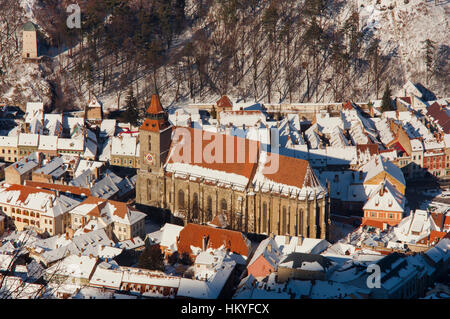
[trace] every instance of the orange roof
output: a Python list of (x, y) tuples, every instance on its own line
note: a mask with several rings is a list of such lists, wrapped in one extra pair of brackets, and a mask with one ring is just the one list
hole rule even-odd
[(439, 228), (443, 227), (444, 221), (444, 214), (440, 213), (432, 212), (431, 215), (432, 218), (435, 223)]
[(376, 144), (357, 144), (356, 147), (357, 151), (361, 152), (365, 153), (364, 152), (368, 151), (370, 155), (378, 155), (379, 153), (378, 145)]
[(65, 192), (77, 195), (83, 195), (90, 196), (91, 194), (89, 189), (74, 186), (57, 184), (38, 182), (27, 180), (26, 183), (27, 186), (30, 186), (44, 189)]
[(363, 218), (363, 223), (362, 221), (361, 227), (365, 226), (369, 226), (381, 229), (383, 229), (383, 225), (387, 223), (386, 222), (378, 220), (369, 219), (367, 218)]
[(343, 109), (350, 110), (354, 109), (353, 108), (353, 107), (350, 101), (347, 102), (343, 104)]
[(247, 246), (247, 242), (245, 237), (242, 233), (235, 231), (194, 224), (188, 224), (180, 231), (179, 238), (177, 245), (179, 254), (187, 253), (192, 254), (191, 246), (202, 248), (203, 242), (203, 238), (205, 237), (209, 238), (208, 243), (208, 248), (217, 249), (223, 245), (224, 247), (232, 252), (239, 254), (243, 256), (248, 256), (250, 248)]
[(10, 186), (4, 191), (20, 191), (20, 194), (18, 198), (18, 201), (24, 202), (28, 197), (30, 194), (41, 193), (45, 193), (56, 196), (55, 192), (44, 189), (41, 189), (34, 187), (23, 185), (14, 184)]
[(88, 215), (92, 216), (99, 217), (101, 216), (101, 211), (106, 205), (108, 203), (116, 207), (116, 210), (114, 210), (114, 215), (118, 216), (123, 219), (126, 215), (128, 212), (128, 205), (125, 203), (111, 200), (107, 200), (91, 196), (90, 196), (84, 200), (80, 205), (89, 204), (93, 204), (98, 205), (90, 211)]
[(427, 242), (432, 243), (436, 241), (436, 243), (447, 235), (447, 233), (446, 232), (442, 232), (433, 230), (430, 230), (429, 241)]
[(125, 218), (125, 217), (128, 213), (128, 206), (126, 203), (110, 200), (108, 202), (116, 207), (116, 210), (114, 211), (114, 215), (118, 216), (123, 219)]
[(227, 96), (222, 96), (217, 102), (217, 107), (222, 108), (232, 108), (232, 104), (230, 100)]
[(150, 114), (157, 114), (165, 112), (162, 106), (158, 95), (157, 94), (153, 94), (152, 96), (151, 103), (149, 107), (146, 112)]
[[(180, 144), (172, 142), (170, 154), (175, 146), (181, 149), (176, 151), (177, 155), (184, 159), (184, 151), (188, 150), (190, 153), (187, 164), (190, 164), (213, 170), (220, 171), (243, 176), (249, 179), (253, 176), (257, 166), (259, 151), (259, 142), (238, 137), (205, 131), (200, 129), (188, 128), (183, 127), (181, 132), (189, 132), (190, 143), (191, 147), (177, 146)], [(214, 143), (223, 145), (223, 152), (219, 153), (215, 149), (209, 153), (205, 148), (210, 149)], [(217, 158), (210, 163), (206, 162), (204, 156), (197, 156), (194, 154), (210, 154)], [(171, 155), (166, 162), (170, 163), (175, 163)], [(179, 136), (184, 138), (184, 134)], [(241, 159), (241, 154), (245, 155)]]
[[(269, 167), (272, 163), (269, 162), (265, 164), (262, 174), (268, 179), (276, 183), (292, 186), (299, 188), (308, 187), (313, 187), (319, 185), (319, 183), (316, 177), (310, 168), (309, 162), (305, 160), (296, 158), (279, 155), (279, 169), (274, 173), (270, 172), (274, 169)], [(270, 174), (266, 173), (269, 169)]]

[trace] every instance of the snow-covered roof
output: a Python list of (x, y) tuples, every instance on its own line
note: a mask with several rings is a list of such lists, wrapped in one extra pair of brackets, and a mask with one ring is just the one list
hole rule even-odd
[(41, 102), (28, 102), (26, 107), (25, 118), (25, 122), (27, 123), (31, 123), (33, 119), (37, 118), (39, 120), (43, 120), (44, 116), (44, 104)]
[(137, 154), (136, 150), (138, 139), (135, 137), (128, 135), (122, 135), (119, 137), (112, 137), (111, 155), (122, 156), (137, 156), (140, 154)]
[(58, 150), (61, 151), (84, 151), (84, 138), (59, 138), (58, 141)]
[(52, 136), (40, 135), (39, 140), (39, 144), (38, 149), (41, 150), (51, 150), (55, 151), (57, 150), (58, 142), (58, 137), (56, 136)]
[(23, 146), (38, 147), (39, 143), (39, 139), (40, 135), (36, 134), (20, 133), (19, 136), (18, 144), (19, 146)]
[(0, 136), (0, 147), (13, 147), (13, 148), (17, 147), (18, 143), (18, 136), (16, 135), (14, 136)]
[(314, 172), (307, 161), (275, 154), (260, 152), (259, 164), (252, 182), (257, 192), (260, 188), (264, 192), (275, 192), (293, 197), (303, 198), (313, 196), (323, 196), (326, 192), (315, 175)]
[(385, 181), (371, 193), (368, 200), (365, 204), (363, 208), (365, 210), (385, 211), (390, 212), (399, 212), (403, 213), (405, 206), (405, 198), (389, 181)]
[(114, 119), (104, 119), (101, 124), (100, 127), (100, 136), (104, 137), (109, 136), (107, 137), (111, 137), (115, 135), (116, 125), (116, 120)]
[(397, 181), (402, 184), (406, 185), (405, 179), (402, 170), (390, 161), (384, 158), (380, 155), (376, 155), (367, 163), (362, 166), (361, 169), (366, 175), (365, 176), (364, 183), (369, 182), (373, 177), (377, 176), (381, 173), (389, 174), (391, 176)]
[(100, 162), (88, 160), (81, 159), (83, 160), (80, 160), (76, 169), (74, 173), (74, 176), (75, 178), (82, 174), (84, 171), (89, 170), (95, 170), (100, 168), (105, 164), (102, 162)]
[(70, 255), (62, 260), (62, 262), (54, 265), (50, 267), (46, 270), (47, 274), (51, 276), (53, 275), (64, 276), (81, 279), (89, 279), (96, 265), (97, 259), (88, 256), (80, 255), (82, 256), (74, 255)]

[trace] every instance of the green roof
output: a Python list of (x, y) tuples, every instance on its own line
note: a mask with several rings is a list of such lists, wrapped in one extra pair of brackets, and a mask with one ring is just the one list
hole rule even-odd
[(31, 22), (27, 22), (23, 27), (23, 31), (38, 31), (35, 29), (37, 29), (35, 25)]

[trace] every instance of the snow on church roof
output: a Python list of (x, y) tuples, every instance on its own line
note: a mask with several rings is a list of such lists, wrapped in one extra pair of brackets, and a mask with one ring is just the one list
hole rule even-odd
[[(232, 184), (236, 187), (241, 188), (245, 188), (248, 184), (256, 167), (259, 148), (259, 142), (249, 140), (222, 134), (212, 133), (190, 128), (177, 128), (174, 134), (175, 138), (172, 144), (167, 161), (165, 165), (165, 170), (170, 173), (183, 176), (190, 176), (193, 178), (203, 178), (209, 181), (217, 181), (224, 183)], [(217, 146), (214, 150), (214, 142), (217, 142)], [(222, 142), (223, 148), (219, 147)], [(182, 134), (186, 132), (189, 136)], [(183, 135), (176, 135), (179, 133)]]
[(312, 195), (314, 193), (320, 196), (325, 194), (325, 190), (311, 168), (308, 161), (280, 155), (261, 152), (259, 165), (252, 182), (257, 192), (260, 189), (265, 192), (270, 191), (294, 197), (304, 197)]

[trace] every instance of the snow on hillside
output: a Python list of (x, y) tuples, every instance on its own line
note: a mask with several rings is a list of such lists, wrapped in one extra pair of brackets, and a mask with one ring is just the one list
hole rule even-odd
[(20, 6), (24, 9), (25, 13), (25, 17), (30, 21), (35, 22), (33, 9), (35, 5), (36, 1), (37, 0), (20, 0)]
[[(423, 76), (425, 72), (424, 55), (423, 49), (425, 40), (429, 39), (436, 42), (436, 48), (450, 46), (450, 39), (448, 35), (450, 11), (449, 0), (440, 0), (437, 6), (434, 1), (412, 0), (407, 1), (401, 0), (382, 0), (378, 5), (375, 0), (368, 1), (358, 0), (361, 29), (367, 32), (373, 32), (381, 41), (380, 46), (384, 54), (398, 54), (393, 58), (397, 61), (391, 65), (397, 65), (403, 76), (404, 84), (408, 80), (414, 82), (420, 82), (425, 85), (425, 81)], [(447, 93), (447, 83), (440, 83), (435, 81), (430, 84), (431, 88), (443, 96)]]

